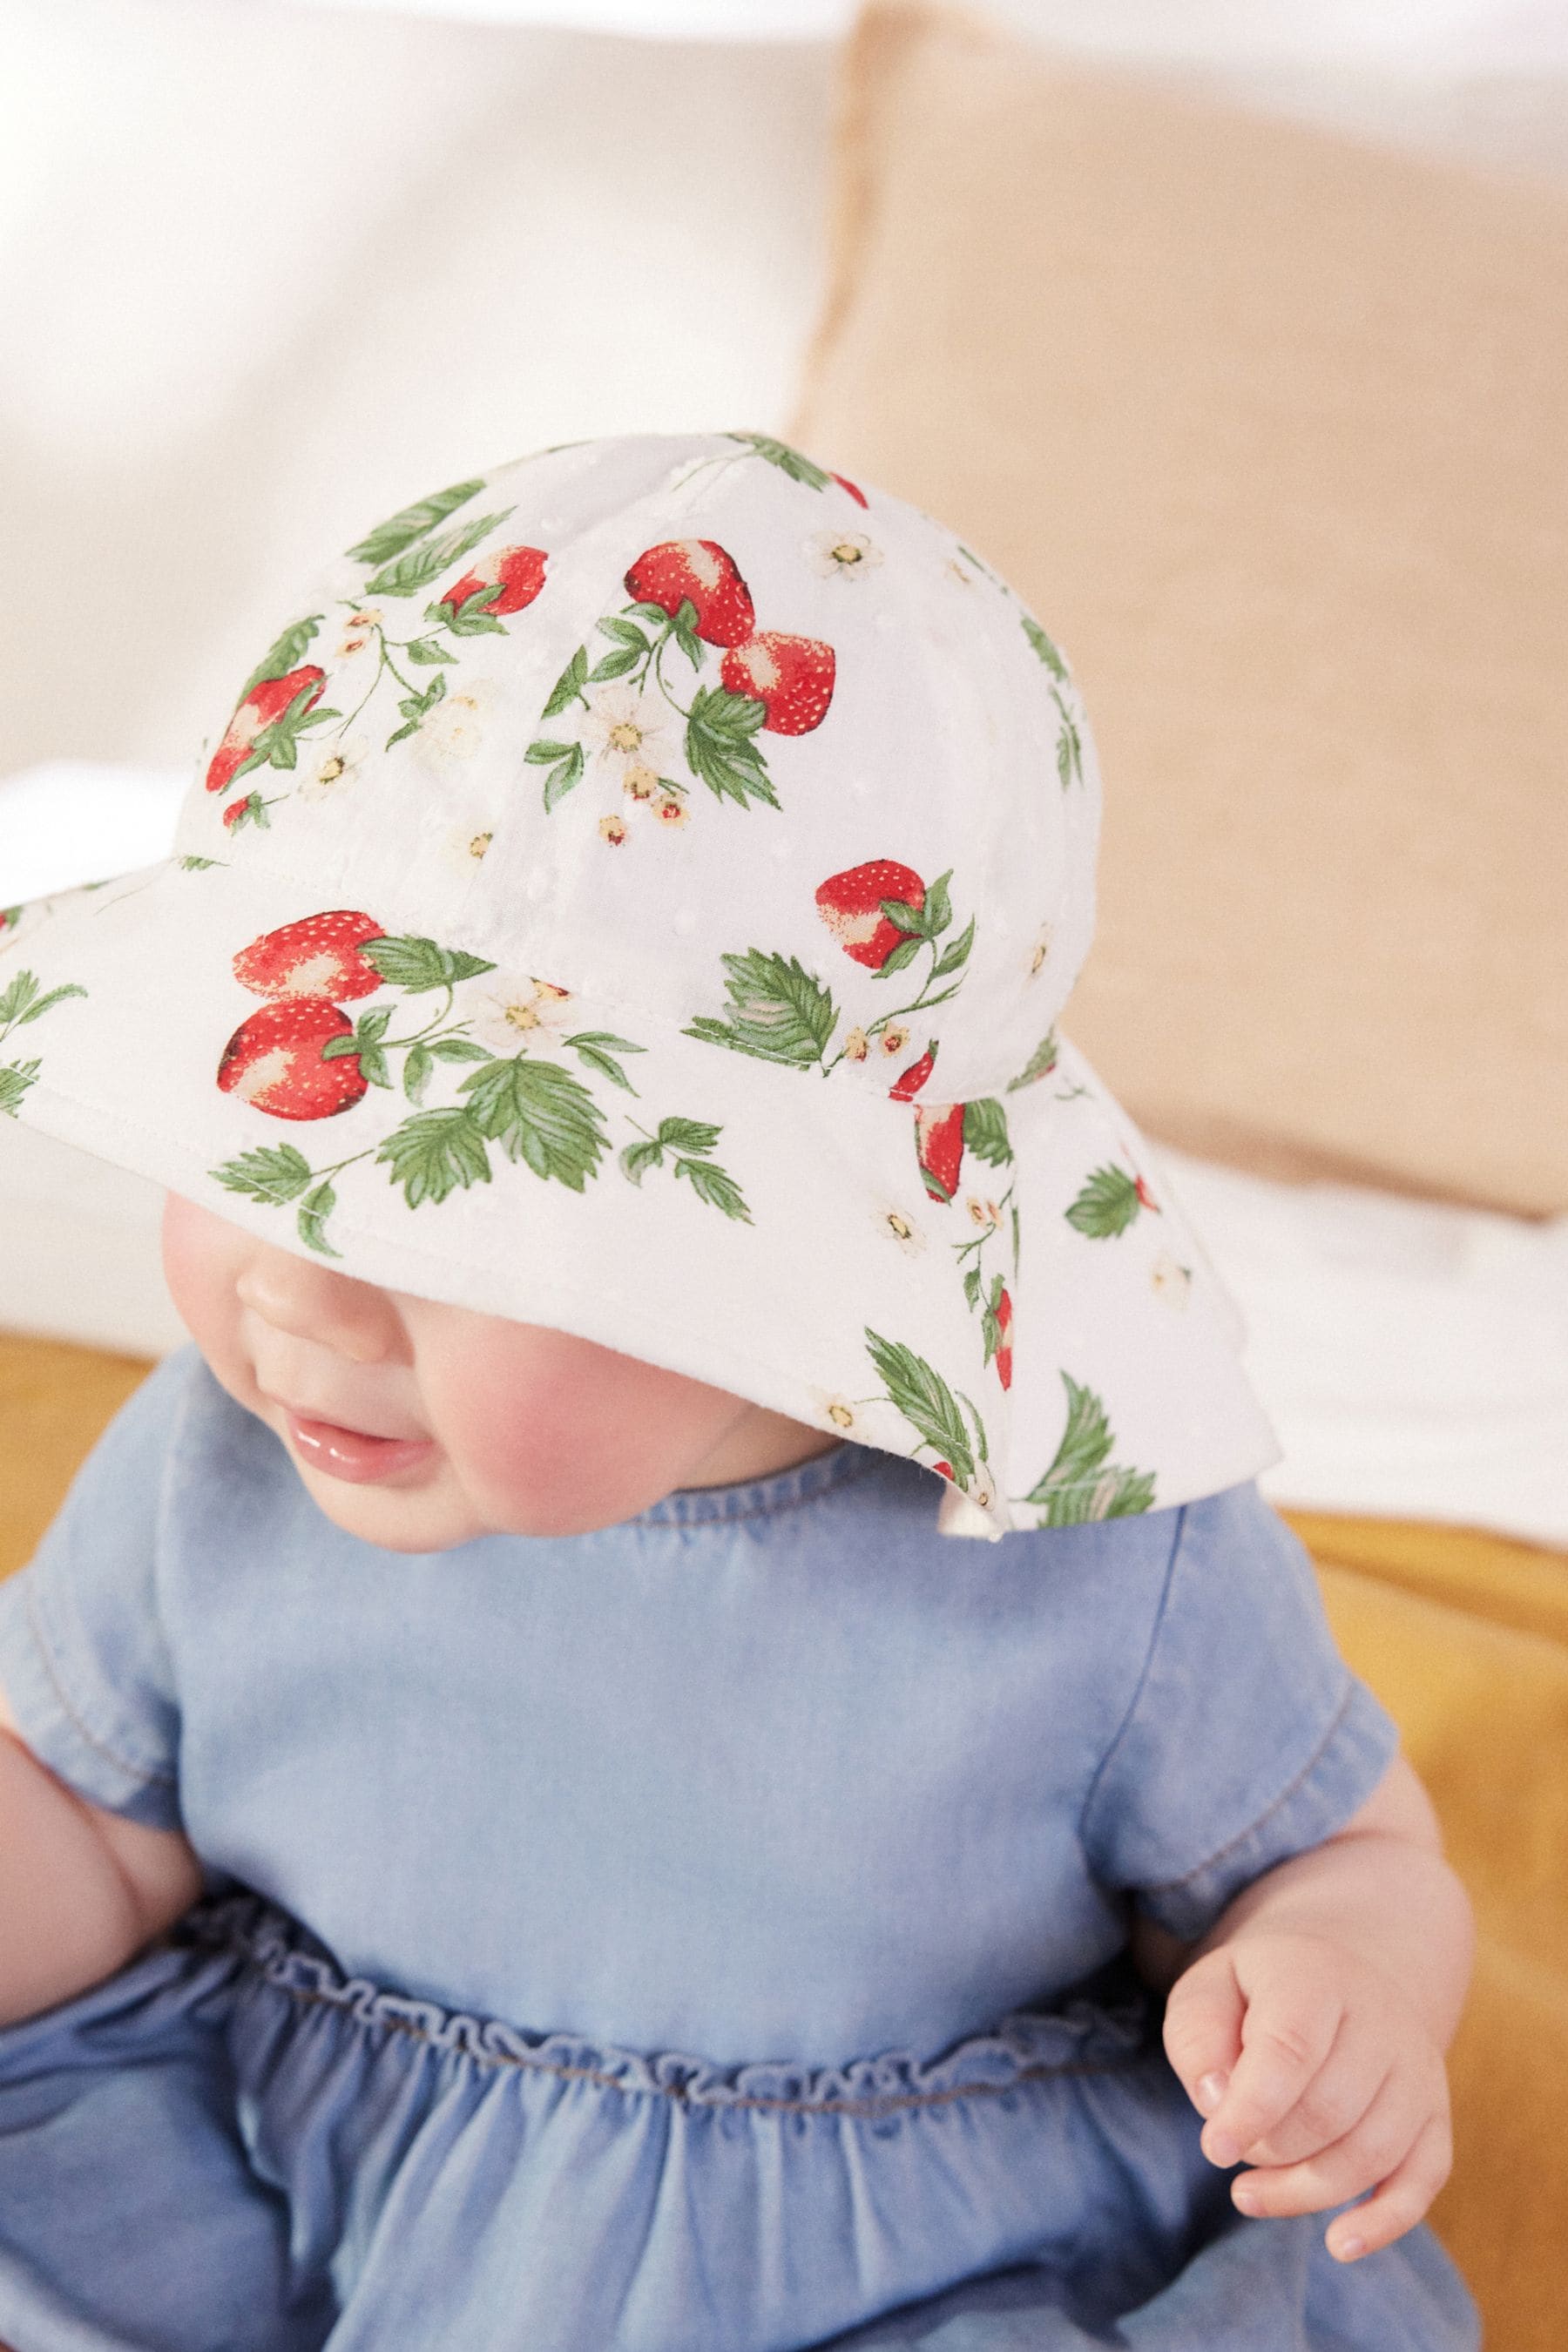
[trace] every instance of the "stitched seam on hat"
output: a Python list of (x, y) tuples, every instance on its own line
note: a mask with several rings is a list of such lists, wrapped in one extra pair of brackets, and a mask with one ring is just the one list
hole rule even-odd
[(95, 1734), (79, 1717), (57, 1673), (53, 1654), (37, 1618), (35, 1589), (30, 1580), (25, 1589), (27, 1620), (47, 1678), (63, 1714), (87, 1746), (126, 1776), (143, 1785), (154, 1783), (173, 1788), (177, 1786), (176, 1776), (152, 1767), (131, 1763)]
[(1304, 1785), (1339, 1730), (1352, 1705), (1356, 1685), (1347, 1670), (1346, 1688), (1341, 1703), (1314, 1751), (1289, 1783), (1258, 1819), (1187, 1873), (1176, 1878), (1149, 1885), (1140, 1891), (1152, 1896), (1183, 1888), (1221, 1864), (1231, 1854), (1250, 1842), (1284, 1806), (1288, 1805)]

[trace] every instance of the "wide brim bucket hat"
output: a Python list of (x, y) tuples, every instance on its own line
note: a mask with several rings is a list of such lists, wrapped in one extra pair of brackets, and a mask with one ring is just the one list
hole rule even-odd
[(125, 876), (0, 909), (0, 1111), (150, 1178), (274, 1243), (388, 1287), (577, 1334), (929, 1467), (946, 1483), (942, 1526), (986, 1535), (1159, 1508), (1242, 1481), (1279, 1455), (1241, 1367), (1239, 1319), (1142, 1137), (1058, 1025), (1092, 932), (1100, 784), (1088, 721), (1060, 650), (989, 565), (930, 517), (760, 434), (626, 436), (559, 446), (451, 486), (372, 529), (301, 595), (198, 759), (170, 856)]

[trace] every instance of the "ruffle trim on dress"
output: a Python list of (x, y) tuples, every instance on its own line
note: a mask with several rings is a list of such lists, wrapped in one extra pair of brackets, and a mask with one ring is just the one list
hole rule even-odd
[(177, 1941), (226, 1947), (257, 1976), (300, 2002), (327, 2006), (363, 2029), (384, 2028), (479, 2062), (586, 2081), (605, 2088), (717, 2108), (752, 2108), (872, 2117), (970, 2097), (1005, 2095), (1035, 2079), (1119, 2071), (1135, 2063), (1150, 2049), (1151, 2002), (1118, 1979), (1123, 1997), (1101, 2001), (1085, 1990), (1050, 2013), (1018, 2012), (1004, 2018), (993, 2032), (963, 2040), (932, 2061), (899, 2051), (851, 2061), (843, 2067), (809, 2067), (780, 2060), (725, 2065), (680, 2053), (643, 2053), (563, 2032), (534, 2035), (498, 2020), (448, 2011), (436, 2002), (386, 1991), (366, 1979), (346, 1977), (328, 1954), (306, 1948), (309, 1932), (268, 1900), (243, 1893), (198, 1905), (174, 1930)]

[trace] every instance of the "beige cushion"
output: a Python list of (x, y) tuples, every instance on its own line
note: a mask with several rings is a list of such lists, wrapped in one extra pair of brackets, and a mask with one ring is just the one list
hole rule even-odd
[(1335, 1173), (1531, 1213), (1568, 1208), (1568, 205), (1555, 193), (1396, 155), (1061, 61), (1013, 36), (940, 7), (874, 5), (847, 50), (839, 95), (833, 279), (793, 433), (819, 459), (900, 493), (948, 521), (1010, 577), (1070, 655), (1097, 731), (1107, 789), (1100, 937), (1067, 1017), (1072, 1034), (1153, 1135), (1271, 1174)]

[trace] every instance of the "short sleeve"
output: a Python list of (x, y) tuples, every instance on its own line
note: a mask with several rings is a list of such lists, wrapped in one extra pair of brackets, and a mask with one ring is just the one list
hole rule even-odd
[(1142, 1911), (1184, 1940), (1202, 1937), (1243, 1887), (1279, 1863), (1331, 1837), (1374, 1790), (1399, 1747), (1395, 1725), (1337, 1652), (1306, 1549), (1250, 1483), (1184, 1507), (1143, 1675), (1129, 1711), (1091, 1788), (1082, 1823), (1088, 1864), (1100, 1884), (1133, 1894)]
[(167, 1467), (195, 1349), (187, 1348), (159, 1363), (113, 1418), (81, 1466), (29, 1565), (0, 1584), (0, 1677), (23, 1738), (37, 1756), (79, 1793), (100, 1805), (153, 1827), (180, 1827), (176, 1786), (178, 1714), (169, 1654), (158, 1612), (158, 1564)]

